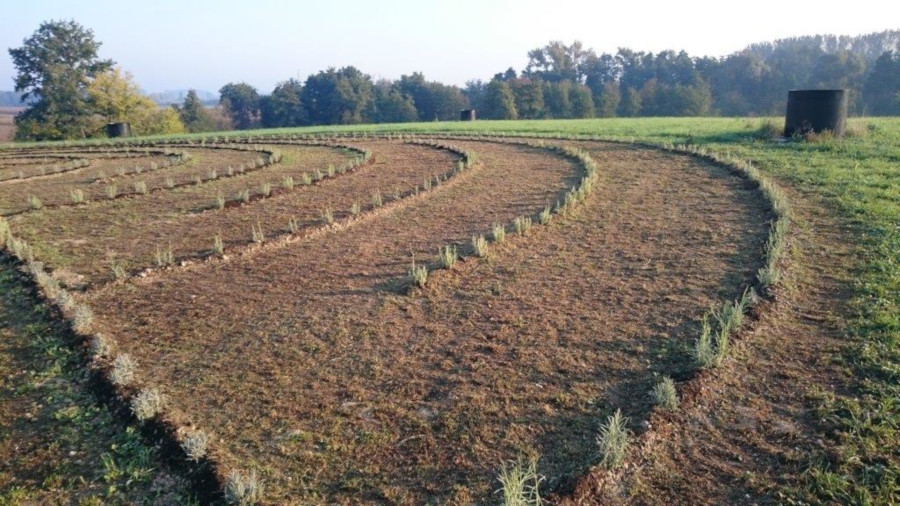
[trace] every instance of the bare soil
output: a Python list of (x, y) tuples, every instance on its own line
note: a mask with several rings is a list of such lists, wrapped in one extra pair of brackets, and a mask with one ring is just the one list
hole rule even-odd
[[(404, 296), (410, 262), (432, 262), (440, 245), (456, 244), (464, 251), (471, 236), (521, 215), (533, 215), (572, 185), (580, 174), (570, 161), (539, 149), (491, 143), (453, 141), (478, 153), (483, 165), (396, 209), (343, 229), (254, 255), (123, 284), (105, 286), (85, 295), (101, 330), (139, 360), (140, 379), (163, 388), (172, 423), (197, 426), (215, 434), (214, 457), (224, 468), (259, 469), (270, 502), (333, 503), (388, 502), (403, 504), (493, 502), (499, 465), (522, 454), (538, 454), (551, 489), (565, 493), (597, 460), (593, 443), (599, 423), (618, 406), (637, 423), (650, 407), (647, 393), (658, 374), (681, 371), (700, 317), (712, 302), (738, 295), (760, 266), (769, 217), (757, 191), (727, 170), (686, 157), (598, 142), (587, 145), (600, 166), (601, 184), (578, 213), (496, 246), (489, 260), (467, 260), (452, 271), (438, 273), (426, 288)], [(373, 171), (333, 181), (360, 183), (358, 192), (384, 186), (384, 171)], [(381, 141), (372, 146), (377, 160), (398, 150)], [(251, 209), (234, 208), (235, 214), (250, 214)]]
[(796, 217), (791, 242), (793, 260), (776, 303), (770, 303), (735, 350), (734, 357), (697, 386), (696, 400), (659, 428), (657, 448), (648, 456), (642, 470), (631, 477), (629, 502), (644, 504), (785, 504), (784, 490), (799, 486), (813, 457), (827, 449), (828, 436), (821, 434), (810, 392), (847, 394), (842, 389), (852, 382), (842, 365), (831, 360), (846, 343), (843, 316), (850, 313), (848, 306), (854, 249), (848, 226), (829, 213), (820, 196), (790, 191), (789, 196)]
[[(165, 188), (167, 177), (176, 185), (194, 182), (198, 177), (204, 180), (209, 179), (210, 171), (214, 169), (221, 175), (228, 166), (251, 162), (258, 157), (258, 153), (226, 149), (194, 148), (187, 151), (193, 157), (187, 163), (150, 171), (150, 163), (166, 161), (166, 157), (154, 157), (134, 159), (106, 159), (102, 157), (92, 159), (90, 167), (45, 177), (22, 180), (10, 180), (0, 183), (0, 212), (7, 215), (29, 210), (28, 196), (33, 195), (39, 198), (45, 206), (72, 205), (71, 191), (77, 189), (83, 190), (85, 201), (108, 201), (107, 185), (114, 184), (119, 194), (135, 193), (135, 183), (144, 182), (148, 191)], [(117, 176), (117, 170), (122, 166), (130, 170), (125, 176)], [(140, 174), (131, 173), (136, 165), (143, 169)], [(101, 177), (109, 178), (101, 183), (95, 181)]]
[(359, 201), (363, 210), (371, 208), (371, 193), (378, 190), (385, 201), (390, 201), (395, 191), (407, 192), (422, 180), (447, 171), (455, 165), (456, 159), (451, 153), (427, 147), (393, 143), (371, 143), (379, 149), (374, 165), (308, 186), (300, 186), (300, 173), (346, 163), (348, 155), (337, 149), (305, 146), (283, 151), (288, 156), (283, 163), (257, 172), (256, 181), (268, 180), (276, 190), (283, 175), (292, 174), (297, 185), (294, 190), (242, 206), (199, 212), (208, 209), (219, 190), (231, 194), (248, 187), (251, 174), (131, 199), (122, 199), (69, 209), (51, 210), (27, 214), (11, 222), (15, 233), (34, 244), (39, 257), (46, 259), (51, 267), (66, 271), (64, 278), (73, 278), (82, 283), (96, 283), (110, 278), (109, 259), (113, 257), (123, 261), (130, 269), (154, 266), (156, 249), (171, 245), (178, 260), (209, 256), (216, 235), (220, 233), (226, 248), (251, 242), (251, 227), (258, 223), (269, 240), (288, 231), (288, 220), (294, 218), (301, 229), (321, 224), (321, 212), (327, 207), (332, 207), (336, 220), (349, 215), (352, 202)]

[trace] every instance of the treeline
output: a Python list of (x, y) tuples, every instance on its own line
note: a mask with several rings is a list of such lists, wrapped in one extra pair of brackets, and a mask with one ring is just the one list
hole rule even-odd
[[(245, 83), (230, 83), (220, 90), (220, 102), (236, 128), (449, 120), (458, 119), (460, 109), (475, 108), (482, 119), (520, 119), (658, 116), (755, 116), (783, 114), (787, 91), (796, 88), (849, 88), (852, 115), (900, 115), (900, 31), (889, 31), (856, 37), (816, 36), (794, 38), (754, 45), (726, 57), (693, 57), (684, 51), (640, 52), (622, 48), (615, 53), (598, 54), (577, 41), (569, 45), (556, 41), (528, 52), (528, 65), (519, 71), (511, 68), (487, 81), (470, 81), (462, 88), (428, 80), (420, 73), (407, 74), (394, 81), (373, 79), (355, 67), (333, 68), (310, 75), (304, 83), (294, 79), (281, 83), (267, 96)], [(188, 130), (196, 128), (185, 120)]]

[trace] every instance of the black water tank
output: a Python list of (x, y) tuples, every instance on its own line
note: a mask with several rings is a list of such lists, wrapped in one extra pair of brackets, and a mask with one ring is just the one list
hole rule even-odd
[(460, 121), (476, 121), (476, 109), (469, 109), (467, 110), (461, 110), (460, 115)]
[(121, 137), (130, 137), (131, 133), (130, 124), (126, 122), (121, 123), (111, 123), (107, 124), (106, 128), (108, 137), (112, 138)]
[(795, 134), (802, 134), (811, 132), (820, 133), (829, 129), (837, 138), (843, 135), (846, 121), (848, 104), (848, 91), (841, 89), (831, 90), (789, 90), (784, 135), (789, 138)]

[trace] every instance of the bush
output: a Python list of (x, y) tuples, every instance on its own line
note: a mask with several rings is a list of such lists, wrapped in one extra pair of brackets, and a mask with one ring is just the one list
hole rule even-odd
[(621, 410), (617, 410), (614, 415), (608, 417), (607, 423), (601, 426), (597, 442), (600, 448), (601, 458), (601, 465), (608, 469), (615, 469), (621, 466), (624, 460), (628, 444), (627, 419), (622, 416)]
[(502, 502), (503, 506), (541, 506), (542, 502), (539, 492), (539, 486), (543, 478), (539, 476), (537, 469), (537, 458), (532, 458), (526, 463), (520, 458), (517, 462), (502, 466), (499, 478), (503, 498)]
[(672, 411), (677, 410), (679, 402), (678, 400), (677, 391), (673, 380), (668, 377), (664, 377), (661, 382), (655, 385), (652, 391), (652, 396), (655, 404), (665, 409)]

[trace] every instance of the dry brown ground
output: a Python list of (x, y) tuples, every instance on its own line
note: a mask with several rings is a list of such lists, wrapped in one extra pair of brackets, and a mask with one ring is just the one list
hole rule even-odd
[(660, 428), (658, 447), (628, 483), (630, 502), (641, 504), (784, 504), (780, 489), (799, 485), (812, 454), (825, 448), (820, 438), (809, 392), (834, 392), (851, 383), (840, 364), (829, 361), (846, 342), (842, 330), (842, 315), (848, 314), (848, 289), (853, 280), (851, 269), (853, 248), (848, 226), (830, 214), (818, 195), (789, 192), (796, 219), (791, 241), (793, 259), (777, 302), (764, 307), (761, 317), (735, 349), (734, 358), (697, 386), (703, 386), (697, 401)]
[[(252, 162), (259, 154), (225, 149), (194, 148), (187, 150), (193, 158), (186, 163), (156, 170), (148, 170), (151, 163), (164, 161), (165, 157), (156, 157), (133, 159), (94, 159), (90, 167), (60, 174), (23, 180), (10, 180), (0, 183), (0, 211), (7, 215), (29, 210), (27, 196), (33, 195), (39, 198), (45, 206), (71, 205), (71, 190), (80, 189), (84, 192), (85, 201), (103, 201), (110, 200), (107, 194), (106, 184), (114, 184), (119, 194), (134, 193), (136, 182), (144, 182), (149, 191), (166, 187), (166, 178), (171, 178), (176, 185), (193, 182), (197, 177), (208, 179), (212, 168), (221, 176), (227, 166)], [(139, 174), (129, 173), (123, 176), (116, 176), (117, 169), (123, 166), (132, 169), (136, 166), (144, 167), (144, 171)], [(109, 183), (94, 183), (99, 176), (111, 178)]]
[(84, 276), (83, 281), (89, 283), (109, 279), (109, 255), (114, 255), (131, 268), (153, 266), (156, 249), (171, 244), (177, 258), (193, 258), (209, 254), (215, 235), (220, 233), (226, 247), (246, 244), (251, 241), (251, 227), (258, 222), (269, 239), (287, 232), (289, 218), (295, 218), (300, 228), (321, 224), (320, 212), (331, 205), (336, 218), (346, 217), (353, 202), (359, 201), (363, 210), (370, 208), (371, 192), (378, 190), (388, 202), (396, 189), (407, 191), (425, 178), (446, 172), (453, 167), (456, 159), (451, 153), (421, 146), (374, 142), (365, 145), (377, 150), (374, 166), (361, 168), (345, 175), (327, 179), (308, 187), (299, 185), (299, 173), (347, 162), (347, 156), (338, 150), (319, 147), (298, 147), (286, 152), (292, 161), (285, 161), (275, 177), (264, 168), (257, 177), (270, 180), (274, 189), (284, 174), (292, 173), (298, 183), (293, 191), (241, 206), (196, 214), (197, 206), (208, 207), (220, 189), (234, 193), (247, 185), (247, 177), (228, 178), (202, 185), (186, 187), (172, 192), (161, 192), (134, 199), (122, 199), (69, 209), (51, 210), (27, 214), (11, 222), (14, 232), (34, 245), (39, 258), (44, 259), (52, 267), (68, 270), (67, 278)]
[(487, 261), (472, 260), (435, 276), (428, 288), (405, 297), (403, 278), (412, 259), (431, 262), (439, 246), (456, 242), (463, 250), (470, 236), (521, 214), (534, 214), (576, 181), (577, 169), (566, 160), (536, 149), (487, 143), (453, 141), (479, 153), (482, 166), (397, 209), (340, 231), (247, 257), (138, 282), (104, 287), (87, 296), (102, 330), (138, 359), (141, 379), (164, 389), (173, 422), (191, 422), (215, 434), (215, 456), (225, 467), (259, 468), (272, 502), (361, 502), (494, 501), (495, 475), (501, 462), (524, 453), (539, 453), (551, 488), (564, 492), (597, 460), (593, 442), (600, 421), (618, 406), (636, 421), (647, 413), (647, 391), (656, 374), (681, 370), (699, 318), (712, 302), (735, 296), (760, 265), (768, 217), (756, 191), (726, 170), (682, 156), (596, 143), (589, 146), (600, 166), (601, 185), (581, 211), (523, 238), (511, 237)]

